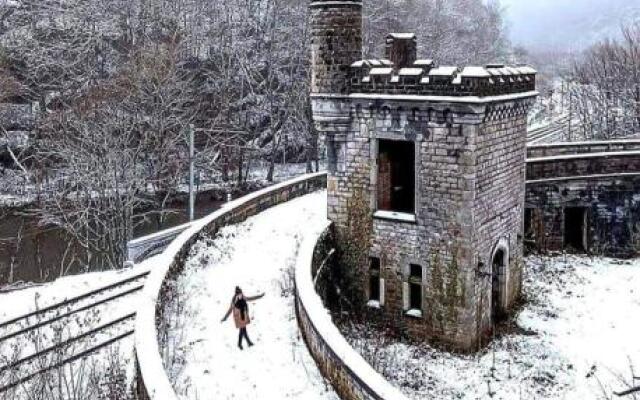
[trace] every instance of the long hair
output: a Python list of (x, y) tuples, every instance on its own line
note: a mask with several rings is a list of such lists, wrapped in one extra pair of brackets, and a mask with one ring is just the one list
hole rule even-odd
[(245, 296), (243, 296), (236, 300), (235, 307), (240, 310), (241, 318), (243, 320), (245, 320), (245, 316), (248, 310), (248, 306), (247, 302), (244, 297)]

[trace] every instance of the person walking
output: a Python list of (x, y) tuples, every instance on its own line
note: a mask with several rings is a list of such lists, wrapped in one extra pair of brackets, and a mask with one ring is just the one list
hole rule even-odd
[(250, 348), (253, 344), (249, 338), (247, 332), (247, 325), (251, 323), (249, 312), (248, 302), (257, 300), (265, 296), (264, 292), (256, 296), (248, 297), (244, 295), (240, 287), (236, 287), (234, 296), (233, 297), (229, 308), (225, 315), (220, 322), (225, 322), (231, 313), (233, 313), (235, 326), (239, 329), (238, 346), (242, 351), (243, 349), (242, 342), (243, 338), (245, 339)]

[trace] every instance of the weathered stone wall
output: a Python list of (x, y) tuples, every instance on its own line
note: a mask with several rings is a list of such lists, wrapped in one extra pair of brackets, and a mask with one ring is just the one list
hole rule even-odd
[(313, 0), (310, 7), (312, 38), (312, 74), (311, 89), (312, 93), (346, 93), (348, 86), (348, 77), (351, 63), (361, 58), (362, 52), (362, 0), (325, 1)]
[[(514, 302), (520, 291), (524, 195), (526, 118), (530, 98), (535, 96), (535, 71), (530, 68), (519, 69), (496, 67), (452, 71), (451, 76), (417, 79), (414, 70), (401, 74), (397, 65), (385, 60), (373, 63), (365, 60), (359, 62), (361, 54), (361, 3), (354, 1), (312, 1), (311, 8), (313, 32), (312, 63), (312, 104), (314, 121), (320, 137), (325, 139), (328, 158), (328, 216), (335, 224), (343, 249), (346, 242), (369, 243), (369, 256), (380, 258), (384, 300), (379, 309), (372, 308), (371, 312), (413, 339), (441, 341), (467, 351), (477, 346), (483, 329), (490, 327), (492, 283), (483, 274), (491, 271), (493, 250), (500, 241), (509, 256), (502, 283), (505, 310)], [(377, 183), (379, 142), (384, 139), (415, 142), (415, 213), (378, 212)], [(407, 313), (407, 295), (411, 264), (422, 266), (422, 312)], [(367, 300), (369, 265), (358, 256), (354, 280), (363, 290), (362, 296)], [(354, 220), (361, 214), (370, 220), (370, 231), (360, 229), (361, 237), (353, 237)], [(432, 65), (420, 69), (418, 78), (432, 70)], [(493, 73), (510, 78), (491, 79)], [(476, 269), (480, 262), (485, 266), (481, 272)]]
[(326, 231), (318, 238), (308, 237), (301, 243), (295, 270), (295, 297), (296, 313), (300, 330), (309, 350), (321, 371), (343, 400), (406, 400), (405, 396), (388, 382), (377, 372), (350, 346), (334, 324), (315, 288), (316, 275), (322, 266), (322, 262), (326, 259), (330, 250), (336, 245), (332, 241), (328, 226)]
[(550, 143), (530, 145), (527, 148), (527, 158), (534, 158), (592, 153), (606, 153), (626, 151), (640, 151), (640, 140), (634, 139), (629, 140), (626, 139), (622, 140), (595, 141), (583, 142), (572, 142)]
[[(521, 233), (524, 196), (524, 167), (527, 103), (519, 101), (504, 104), (500, 110), (490, 109), (489, 117), (485, 118), (486, 105), (406, 101), (378, 99), (373, 101), (354, 97), (351, 102), (333, 103), (335, 107), (315, 107), (317, 119), (328, 138), (328, 146), (344, 149), (333, 153), (338, 154), (329, 165), (329, 216), (339, 230), (349, 223), (350, 200), (357, 193), (362, 193), (368, 201), (368, 212), (372, 215), (371, 256), (379, 257), (382, 262), (381, 278), (385, 280), (384, 307), (371, 313), (381, 315), (384, 320), (415, 339), (441, 341), (465, 350), (477, 346), (479, 330), (478, 311), (481, 292), (486, 299), (482, 319), (490, 315), (491, 284), (485, 284), (476, 275), (478, 260), (490, 265), (492, 251), (499, 239), (505, 237), (514, 249), (521, 245), (518, 239)], [(376, 215), (376, 193), (378, 141), (382, 139), (412, 141), (416, 142), (416, 203), (415, 220), (403, 221)], [(404, 308), (403, 283), (408, 281), (410, 263), (423, 266), (423, 317), (408, 316)], [(514, 272), (509, 282), (506, 301), (511, 305), (519, 292), (520, 275)], [(362, 265), (357, 275), (363, 288), (367, 286), (368, 265)], [(513, 265), (521, 258), (521, 251), (513, 250)]]
[(585, 208), (587, 213), (587, 251), (591, 253), (618, 256), (636, 256), (640, 250), (640, 232), (638, 232), (640, 221), (640, 175), (615, 177), (592, 177), (588, 179), (572, 179), (533, 183), (527, 183), (526, 206), (529, 209), (532, 247), (541, 251), (559, 251), (565, 247), (565, 210), (568, 206)]
[(527, 171), (527, 180), (532, 181), (570, 177), (601, 175), (607, 174), (618, 175), (630, 172), (640, 171), (640, 151), (630, 151), (626, 152), (598, 153), (554, 156), (537, 158), (529, 158), (526, 165)]
[(522, 277), (522, 249), (525, 182), (525, 163), (528, 103), (520, 101), (497, 104), (489, 106), (476, 143), (477, 170), (476, 174), (474, 210), (475, 232), (474, 249), (477, 258), (475, 264), (482, 263), (481, 275), (474, 278), (476, 282), (478, 308), (477, 323), (484, 340), (488, 338), (491, 332), (491, 298), (492, 282), (487, 274), (492, 272), (493, 254), (499, 244), (506, 247), (507, 266), (500, 275), (500, 284), (502, 294), (501, 305), (506, 311), (519, 299)]

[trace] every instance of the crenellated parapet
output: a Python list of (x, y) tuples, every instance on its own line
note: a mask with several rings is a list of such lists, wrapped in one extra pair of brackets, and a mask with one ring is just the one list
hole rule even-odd
[(417, 59), (415, 34), (393, 33), (386, 37), (386, 59), (371, 59), (355, 61), (350, 65), (349, 88), (350, 93), (368, 93), (443, 96), (475, 96), (479, 97), (496, 96), (535, 91), (536, 72), (533, 68), (524, 65), (512, 66), (497, 64), (461, 67), (453, 66), (438, 66), (433, 59)]

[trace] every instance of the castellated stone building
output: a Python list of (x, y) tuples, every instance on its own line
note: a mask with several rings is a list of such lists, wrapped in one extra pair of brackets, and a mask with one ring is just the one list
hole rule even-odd
[(417, 58), (415, 34), (388, 34), (384, 59), (362, 59), (362, 0), (314, 1), (310, 5), (313, 32), (312, 55), (312, 100), (315, 125), (324, 139), (329, 162), (328, 215), (338, 231), (347, 234), (357, 197), (363, 198), (369, 222), (369, 263), (360, 266), (357, 275), (369, 311), (414, 339), (442, 343), (464, 351), (477, 349), (490, 339), (495, 321), (508, 313), (520, 297), (523, 263), (523, 228), (527, 112), (535, 97), (535, 70), (525, 66), (450, 67), (437, 65), (435, 61)]

